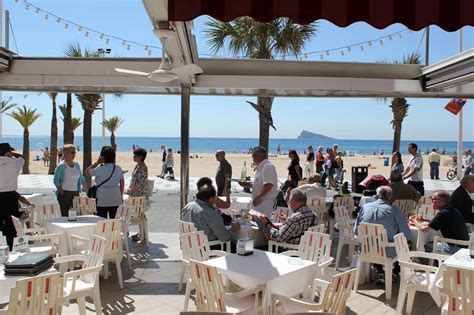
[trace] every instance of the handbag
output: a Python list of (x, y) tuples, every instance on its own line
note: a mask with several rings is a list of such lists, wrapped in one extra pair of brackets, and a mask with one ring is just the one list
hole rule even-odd
[(113, 170), (110, 176), (104, 181), (100, 184), (98, 185), (93, 185), (89, 188), (87, 193), (87, 197), (91, 198), (96, 199), (97, 193), (98, 188), (108, 181), (112, 176), (114, 172), (115, 168), (115, 163), (113, 169)]

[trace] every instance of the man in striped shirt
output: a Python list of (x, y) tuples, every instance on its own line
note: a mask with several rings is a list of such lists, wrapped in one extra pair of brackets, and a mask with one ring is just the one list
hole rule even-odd
[(294, 212), (286, 218), (283, 214), (279, 214), (279, 219), (285, 222), (279, 227), (279, 228), (271, 223), (267, 217), (259, 217), (258, 220), (265, 225), (263, 232), (269, 240), (275, 241), (280, 243), (299, 244), (301, 236), (312, 226), (317, 225), (318, 221), (314, 213), (306, 206), (307, 198), (306, 194), (302, 191), (298, 189), (293, 189), (290, 194), (290, 197), (288, 203), (290, 209)]

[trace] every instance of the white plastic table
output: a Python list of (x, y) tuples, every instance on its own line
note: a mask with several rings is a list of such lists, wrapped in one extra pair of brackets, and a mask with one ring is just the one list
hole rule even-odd
[(241, 228), (240, 230), (236, 232), (232, 232), (232, 240), (237, 241), (241, 238), (252, 238), (254, 241), (254, 247), (261, 247), (269, 244), (267, 240), (263, 235), (263, 233), (259, 230), (257, 226), (253, 226), (255, 225), (249, 223), (243, 224), (241, 222)]
[(442, 280), (443, 276), (443, 272), (447, 266), (466, 268), (474, 270), (474, 259), (471, 259), (469, 253), (469, 249), (465, 249), (463, 248), (451, 256), (446, 260), (445, 260), (436, 273), (434, 281), (432, 281), (430, 285), (429, 290), (434, 300), (440, 308), (445, 301), (442, 301), (441, 296), (439, 289), (436, 285), (436, 282)]
[(435, 236), (437, 235), (442, 236), (440, 232), (441, 231), (436, 231), (431, 229), (429, 232), (423, 232), (416, 227), (411, 225), (409, 226), (410, 230), (412, 239), (412, 244), (416, 244), (416, 251), (418, 251), (425, 252), (425, 248), (424, 245), (429, 242), (433, 242)]
[[(303, 292), (305, 288), (313, 282), (318, 266), (315, 262), (303, 260), (296, 260), (290, 257), (264, 251), (254, 250), (254, 254), (247, 256), (241, 256), (233, 254), (205, 261), (204, 264), (215, 267), (224, 275), (229, 279), (244, 289), (251, 289), (262, 285), (266, 285), (263, 298), (263, 314), (271, 314), (271, 294), (274, 293), (290, 296)], [(296, 265), (294, 262), (300, 262)]]
[(48, 233), (62, 233), (62, 239), (60, 247), (59, 252), (62, 256), (71, 254), (71, 251), (69, 247), (70, 242), (69, 238), (71, 234), (86, 238), (89, 238), (94, 231), (95, 227), (99, 221), (105, 220), (107, 219), (94, 215), (87, 215), (83, 216), (78, 216), (76, 221), (68, 221), (67, 217), (56, 218), (47, 220), (45, 221), (45, 225)]

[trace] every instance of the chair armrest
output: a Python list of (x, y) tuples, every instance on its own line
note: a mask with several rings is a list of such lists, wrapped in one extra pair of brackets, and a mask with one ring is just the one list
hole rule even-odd
[(79, 276), (94, 272), (99, 272), (102, 270), (103, 264), (100, 264), (100, 265), (83, 269), (66, 272), (63, 277), (65, 282), (68, 278), (75, 278)]
[(388, 243), (384, 246), (387, 247), (395, 247), (395, 242), (386, 242)]
[(440, 264), (450, 257), (449, 255), (440, 254), (434, 253), (425, 252), (415, 251), (411, 251), (409, 252), (410, 258), (417, 257), (423, 258), (432, 259), (438, 260), (439, 264)]
[(88, 242), (89, 240), (90, 239), (86, 238), (72, 234), (70, 235), (69, 236), (71, 240), (72, 240), (84, 242)]
[(319, 265), (320, 268), (324, 268), (328, 266), (332, 263), (334, 259), (333, 257), (329, 257), (329, 259), (323, 262), (320, 262)]
[(399, 261), (400, 266), (403, 267), (410, 268), (416, 270), (422, 270), (426, 272), (427, 273), (436, 273), (438, 270), (438, 268), (433, 266), (425, 265), (412, 262), (409, 262)]
[(229, 253), (224, 251), (218, 250), (212, 250), (209, 252), (209, 256), (212, 257), (220, 257), (228, 255)]
[(28, 228), (24, 229), (24, 233), (27, 234), (47, 234), (47, 231), (45, 227), (35, 227), (31, 228)]
[(285, 304), (289, 304), (295, 306), (306, 309), (307, 310), (319, 311), (323, 310), (322, 305), (318, 303), (312, 303), (289, 297), (280, 294), (274, 293), (270, 296), (272, 296), (272, 302), (274, 311), (276, 309), (277, 299)]
[[(434, 243), (435, 245), (437, 241), (441, 242), (442, 241), (445, 243), (450, 243), (463, 246), (469, 246), (469, 240), (461, 240), (446, 238), (441, 237), (437, 236), (434, 236), (433, 244)], [(433, 246), (433, 248), (436, 248), (436, 246)]]
[(288, 250), (290, 251), (286, 251), (278, 254), (281, 254), (279, 255), (290, 256), (299, 256), (298, 253), (298, 251), (296, 250)]
[(233, 293), (225, 292), (224, 295), (224, 299), (227, 300), (234, 300), (243, 298), (253, 294), (256, 294), (263, 291), (265, 289), (265, 285), (263, 285), (252, 289), (244, 290)]
[(49, 241), (53, 244), (59, 244), (59, 243), (61, 239), (61, 234), (59, 233), (53, 233), (51, 234), (47, 234), (33, 235), (29, 237), (29, 240), (32, 241)]
[(80, 261), (84, 262), (86, 259), (85, 255), (77, 254), (75, 255), (62, 256), (54, 258), (54, 263), (57, 264), (67, 263), (71, 262)]

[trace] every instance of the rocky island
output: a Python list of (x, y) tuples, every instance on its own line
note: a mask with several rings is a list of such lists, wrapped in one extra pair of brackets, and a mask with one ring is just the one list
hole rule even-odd
[(319, 134), (303, 130), (300, 134), (297, 139), (300, 140), (304, 139), (321, 140), (335, 140), (337, 139), (333, 138)]

